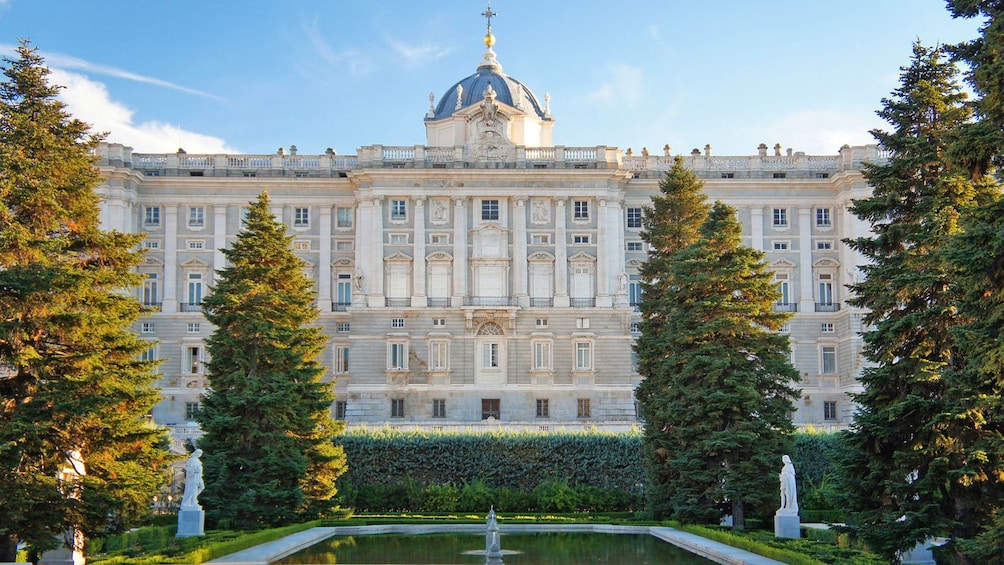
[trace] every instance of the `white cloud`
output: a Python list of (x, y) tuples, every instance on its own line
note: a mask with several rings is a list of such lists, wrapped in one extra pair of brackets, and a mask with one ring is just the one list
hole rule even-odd
[(376, 66), (370, 59), (356, 50), (350, 49), (339, 52), (332, 47), (318, 28), (318, 20), (316, 16), (311, 22), (302, 24), (301, 28), (319, 58), (333, 66), (346, 67), (352, 76), (365, 77), (375, 70)]
[(137, 123), (133, 121), (134, 111), (111, 99), (107, 87), (82, 75), (51, 67), (51, 83), (64, 86), (59, 96), (72, 116), (90, 124), (95, 132), (110, 132), (105, 141), (125, 144), (132, 147), (138, 152), (162, 153), (175, 151), (180, 147), (191, 153), (236, 153), (236, 149), (229, 147), (223, 139), (185, 130), (178, 126), (155, 121)]
[(612, 76), (598, 88), (587, 95), (587, 99), (596, 103), (607, 104), (618, 103), (630, 106), (637, 104), (641, 99), (644, 80), (644, 76), (642, 68), (626, 65), (611, 65), (608, 69), (608, 74)]
[(421, 65), (438, 59), (448, 54), (451, 49), (427, 43), (420, 45), (411, 45), (391, 37), (385, 37), (386, 41), (393, 51), (402, 57), (410, 64)]

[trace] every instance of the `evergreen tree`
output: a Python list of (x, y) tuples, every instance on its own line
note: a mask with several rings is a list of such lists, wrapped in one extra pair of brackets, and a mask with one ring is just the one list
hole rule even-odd
[(223, 251), (229, 266), (219, 271), (219, 279), (203, 304), (205, 315), (216, 328), (207, 343), (210, 392), (205, 398), (197, 418), (205, 433), (198, 443), (203, 450), (205, 490), (200, 499), (212, 523), (239, 528), (274, 526), (325, 514), (334, 507), (335, 480), (347, 468), (343, 449), (332, 442), (345, 426), (329, 417), (334, 398), (331, 384), (320, 380), (325, 369), (316, 361), (327, 340), (319, 328), (308, 325), (318, 317), (311, 280), (302, 271), (303, 263), (291, 250), (292, 236), (287, 236), (285, 226), (271, 215), (267, 192), (251, 205), (244, 228), (231, 248)]
[(847, 242), (870, 262), (861, 268), (866, 278), (852, 286), (852, 305), (867, 308), (864, 356), (872, 363), (862, 373), (863, 392), (854, 397), (860, 408), (851, 429), (844, 437), (849, 449), (843, 465), (845, 505), (852, 514), (851, 526), (874, 549), (890, 558), (932, 535), (965, 534), (975, 503), (957, 475), (966, 458), (958, 442), (965, 426), (948, 410), (952, 384), (946, 376), (965, 362), (950, 333), (961, 321), (952, 284), (954, 275), (943, 250), (959, 228), (959, 217), (968, 206), (988, 203), (992, 193), (982, 184), (971, 184), (968, 172), (951, 164), (946, 157), (959, 129), (970, 117), (954, 66), (946, 60), (940, 48), (929, 49), (915, 43), (910, 66), (902, 68), (901, 84), (877, 113), (892, 126), (892, 131), (873, 130), (873, 136), (891, 155), (887, 163), (866, 165), (864, 174), (873, 189), (871, 197), (855, 201), (850, 211), (872, 226), (873, 235)]
[[(166, 479), (163, 472), (167, 465), (166, 437), (145, 419), (158, 399), (153, 364), (137, 360), (148, 345), (128, 329), (141, 313), (140, 303), (122, 290), (141, 282), (132, 269), (142, 260), (137, 248), (140, 236), (100, 230), (96, 189), (101, 181), (91, 154), (102, 136), (89, 133), (87, 125), (69, 116), (56, 98), (58, 87), (49, 84), (45, 62), (27, 42), (20, 43), (16, 59), (3, 58), (5, 80), (0, 86), (0, 561), (12, 561), (19, 541), (38, 551), (50, 548), (71, 528), (92, 536), (121, 530), (148, 513), (149, 502)], [(82, 478), (72, 473), (56, 478), (67, 468), (86, 473)]]
[(777, 332), (792, 314), (773, 311), (779, 294), (771, 274), (766, 270), (762, 252), (741, 245), (741, 227), (732, 208), (718, 201), (702, 225), (697, 240), (672, 255), (667, 278), (672, 282), (659, 299), (663, 304), (662, 355), (638, 390), (645, 422), (644, 458), (652, 481), (653, 507), (656, 513), (684, 521), (717, 523), (725, 514), (732, 514), (734, 528), (744, 530), (747, 510), (763, 513), (777, 504), (777, 470), (793, 429), (791, 419), (798, 375), (790, 363), (788, 337)]
[(666, 386), (664, 366), (670, 353), (667, 348), (665, 332), (666, 322), (672, 307), (669, 296), (673, 255), (698, 239), (699, 230), (711, 207), (703, 192), (704, 183), (691, 171), (685, 168), (683, 159), (677, 156), (673, 165), (659, 184), (660, 193), (652, 197), (652, 206), (644, 208), (642, 239), (647, 242), (649, 249), (648, 257), (640, 269), (642, 296), (639, 306), (641, 317), (639, 325), (640, 333), (635, 345), (639, 374), (645, 377), (636, 391), (641, 413), (648, 424), (643, 450), (650, 465), (649, 505), (658, 519), (672, 514), (672, 508), (669, 504), (672, 486), (661, 470), (661, 462), (668, 449), (674, 449), (657, 430), (663, 426), (663, 421), (658, 417), (657, 392)]

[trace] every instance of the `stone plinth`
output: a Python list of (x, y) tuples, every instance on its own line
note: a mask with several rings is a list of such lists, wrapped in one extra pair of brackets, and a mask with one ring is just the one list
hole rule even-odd
[(775, 515), (774, 521), (775, 531), (775, 536), (779, 538), (800, 538), (800, 518), (797, 513), (786, 512), (778, 511)]
[(204, 511), (200, 508), (181, 508), (178, 514), (178, 525), (176, 537), (192, 537), (204, 535)]

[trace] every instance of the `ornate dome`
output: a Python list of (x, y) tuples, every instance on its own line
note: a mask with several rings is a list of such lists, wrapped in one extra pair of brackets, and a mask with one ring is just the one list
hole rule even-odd
[(542, 120), (552, 120), (548, 107), (541, 105), (537, 98), (529, 88), (516, 79), (504, 74), (501, 66), (497, 61), (490, 44), (475, 73), (459, 81), (449, 88), (440, 99), (433, 114), (427, 116), (425, 120), (439, 120), (449, 117), (459, 110), (472, 105), (481, 103), (484, 98), (483, 94), (489, 86), (495, 91), (497, 101), (521, 110)]

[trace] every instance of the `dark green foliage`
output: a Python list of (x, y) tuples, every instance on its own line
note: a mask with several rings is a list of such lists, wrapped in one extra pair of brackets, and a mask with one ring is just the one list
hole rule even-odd
[(331, 420), (329, 412), (333, 399), (332, 386), (320, 380), (324, 370), (316, 360), (326, 341), (319, 328), (308, 326), (317, 316), (312, 283), (302, 271), (303, 262), (292, 253), (284, 225), (273, 218), (265, 192), (249, 209), (245, 227), (231, 248), (223, 251), (230, 266), (219, 271), (219, 279), (203, 305), (206, 317), (217, 328), (207, 342), (210, 390), (197, 417), (205, 433), (198, 443), (203, 450), (206, 488), (200, 499), (211, 522), (236, 528), (273, 526), (327, 514), (334, 506), (335, 482), (346, 466), (343, 451), (332, 443), (345, 424)]
[(851, 211), (872, 226), (873, 236), (847, 241), (869, 261), (860, 268), (867, 278), (851, 287), (855, 294), (850, 303), (870, 310), (863, 320), (871, 327), (864, 335), (866, 358), (873, 364), (862, 371), (863, 392), (855, 397), (860, 406), (839, 465), (844, 472), (840, 489), (851, 527), (875, 550), (890, 558), (930, 536), (950, 534), (969, 538), (973, 533), (971, 516), (982, 504), (977, 490), (969, 488), (964, 470), (973, 466), (963, 440), (970, 425), (965, 414), (951, 407), (956, 385), (949, 374), (964, 367), (966, 350), (956, 344), (951, 331), (964, 321), (957, 306), (958, 289), (951, 286), (958, 275), (946, 259), (944, 248), (959, 232), (959, 217), (969, 208), (990, 202), (994, 191), (985, 183), (971, 183), (969, 173), (944, 158), (960, 127), (971, 117), (957, 83), (955, 67), (945, 61), (941, 50), (915, 45), (910, 66), (902, 68), (901, 85), (878, 113), (893, 127), (891, 131), (874, 130), (872, 135), (892, 153), (887, 163), (866, 166), (864, 173), (873, 188), (872, 196), (855, 202)]
[(662, 272), (651, 272), (645, 276), (673, 282), (669, 287), (643, 297), (642, 312), (647, 319), (642, 338), (654, 320), (659, 320), (658, 341), (638, 347), (640, 356), (649, 358), (637, 394), (645, 421), (644, 460), (650, 476), (649, 502), (657, 517), (665, 516), (689, 522), (717, 523), (725, 514), (732, 514), (736, 530), (745, 528), (745, 512), (764, 514), (776, 504), (777, 476), (781, 455), (788, 452), (797, 373), (790, 363), (788, 337), (776, 332), (791, 316), (772, 309), (779, 293), (762, 260), (763, 253), (741, 245), (741, 230), (732, 208), (718, 202), (701, 226), (698, 239), (675, 252)]
[[(141, 313), (140, 303), (122, 290), (140, 282), (133, 270), (142, 258), (135, 250), (142, 236), (102, 231), (98, 222), (100, 177), (91, 153), (101, 138), (88, 132), (88, 125), (70, 117), (56, 97), (59, 88), (48, 83), (49, 71), (36, 51), (24, 41), (17, 49), (17, 59), (4, 59), (5, 80), (0, 86), (0, 399), (0, 561), (13, 561), (19, 540), (40, 551), (52, 546), (69, 526), (91, 535), (122, 530), (148, 514), (148, 503), (160, 486), (168, 461), (165, 435), (144, 418), (160, 398), (153, 386), (155, 365), (136, 359), (149, 345), (128, 330)], [(57, 476), (74, 461), (74, 452), (80, 453), (74, 467), (87, 475), (58, 483)]]
[(390, 432), (348, 433), (340, 439), (349, 461), (349, 470), (340, 482), (344, 503), (363, 511), (418, 510), (429, 507), (429, 498), (443, 496), (452, 501), (454, 488), (457, 494), (455, 511), (480, 512), (493, 505), (500, 511), (528, 511), (541, 508), (534, 490), (543, 485), (549, 485), (536, 494), (548, 497), (548, 506), (554, 502), (555, 480), (574, 490), (579, 509), (638, 509), (643, 496), (644, 472), (640, 465), (641, 435), (631, 434), (437, 434)]

